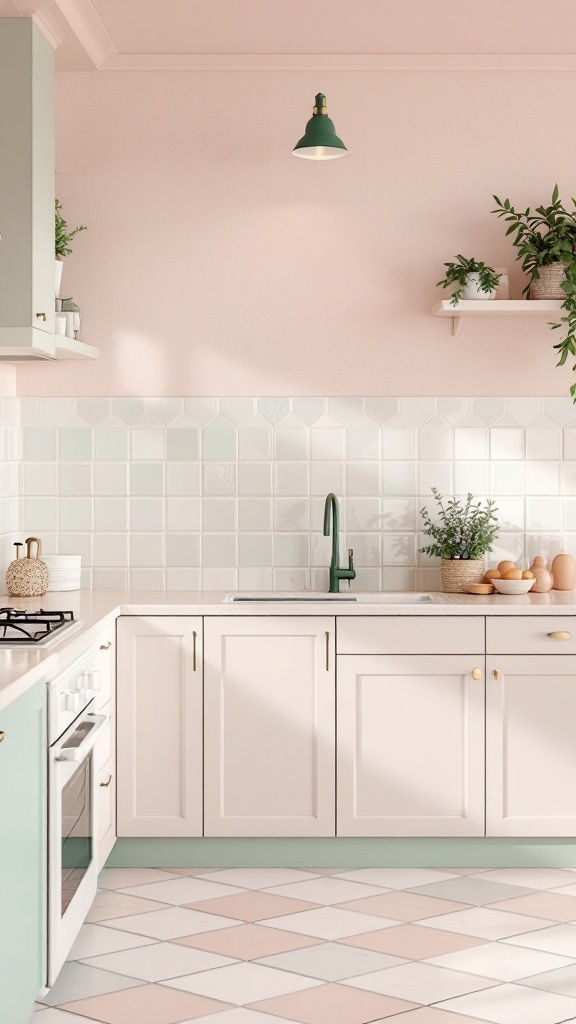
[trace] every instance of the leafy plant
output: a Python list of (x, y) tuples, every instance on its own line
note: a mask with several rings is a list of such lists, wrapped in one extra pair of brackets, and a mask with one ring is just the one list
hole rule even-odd
[(62, 203), (56, 199), (55, 204), (55, 257), (65, 257), (71, 254), (72, 251), (68, 245), (71, 241), (79, 232), (87, 230), (86, 226), (80, 225), (69, 232), (67, 223), (62, 214)]
[(448, 498), (445, 505), (443, 495), (435, 488), (431, 489), (438, 506), (439, 523), (434, 523), (426, 507), (420, 509), (424, 524), (424, 535), (433, 539), (432, 543), (418, 550), (424, 554), (445, 559), (478, 559), (492, 549), (492, 545), (499, 531), (494, 500), (488, 499), (484, 508), (481, 501), (476, 502), (472, 494), (468, 493), (465, 502), (454, 498)]
[(443, 265), (446, 269), (445, 278), (437, 283), (437, 287), (448, 288), (455, 284), (459, 286), (451, 295), (451, 305), (456, 306), (461, 298), (469, 275), (476, 272), (479, 276), (480, 290), (489, 293), (496, 289), (502, 275), (496, 273), (494, 269), (481, 262), (477, 261), (473, 258), (468, 259), (459, 254), (456, 262), (448, 262)]
[[(565, 279), (560, 286), (567, 296), (561, 305), (566, 314), (558, 321), (550, 324), (552, 329), (565, 329), (566, 333), (562, 341), (553, 346), (559, 357), (558, 366), (563, 366), (569, 355), (576, 357), (576, 199), (572, 197), (573, 210), (567, 210), (560, 199), (558, 185), (555, 184), (550, 205), (537, 207), (533, 213), (529, 207), (524, 211), (517, 211), (507, 198), (502, 202), (497, 196), (493, 197), (497, 205), (495, 213), (509, 224), (505, 235), (514, 234), (513, 243), (518, 250), (517, 260), (521, 262), (523, 271), (530, 276), (523, 293), (527, 293), (532, 282), (540, 277), (539, 268), (557, 263), (564, 263)], [(576, 382), (569, 387), (573, 400), (576, 404)], [(576, 373), (576, 362), (572, 368)]]

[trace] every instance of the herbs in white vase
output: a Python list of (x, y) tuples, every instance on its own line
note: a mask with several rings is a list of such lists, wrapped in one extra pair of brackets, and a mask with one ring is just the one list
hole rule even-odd
[(72, 253), (70, 243), (75, 236), (80, 232), (87, 230), (86, 225), (79, 225), (70, 230), (62, 212), (63, 208), (60, 201), (56, 198), (55, 203), (55, 294), (57, 298), (60, 294), (64, 259)]
[(474, 258), (466, 258), (459, 253), (455, 262), (445, 262), (445, 277), (437, 283), (437, 287), (447, 288), (457, 285), (451, 296), (451, 305), (456, 306), (462, 298), (469, 299), (494, 299), (496, 295), (496, 290), (502, 275), (496, 272), (493, 268)]
[(443, 590), (449, 592), (465, 592), (468, 585), (482, 582), (485, 571), (484, 555), (492, 550), (492, 546), (499, 532), (494, 499), (487, 499), (485, 506), (469, 492), (465, 499), (446, 498), (435, 488), (431, 488), (438, 507), (438, 522), (434, 522), (426, 507), (421, 509), (425, 536), (431, 538), (431, 543), (419, 549), (421, 553), (442, 559), (441, 577)]

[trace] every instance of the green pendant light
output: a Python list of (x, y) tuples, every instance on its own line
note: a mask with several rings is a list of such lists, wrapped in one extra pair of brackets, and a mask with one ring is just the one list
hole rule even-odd
[(308, 159), (319, 160), (333, 159), (347, 155), (348, 150), (343, 142), (336, 134), (333, 121), (329, 118), (326, 103), (326, 97), (320, 93), (316, 95), (312, 118), (307, 123), (304, 136), (297, 142), (292, 155)]

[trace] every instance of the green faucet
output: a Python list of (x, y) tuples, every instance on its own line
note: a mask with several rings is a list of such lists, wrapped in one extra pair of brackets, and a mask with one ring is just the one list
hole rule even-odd
[(332, 512), (332, 554), (329, 573), (329, 593), (339, 593), (340, 579), (347, 579), (350, 586), (350, 581), (356, 577), (353, 561), (353, 550), (349, 549), (348, 553), (349, 559), (348, 569), (340, 568), (338, 564), (339, 554), (339, 506), (337, 496), (333, 493), (329, 493), (326, 498), (324, 516), (324, 526), (323, 530), (324, 536), (330, 536), (330, 516)]

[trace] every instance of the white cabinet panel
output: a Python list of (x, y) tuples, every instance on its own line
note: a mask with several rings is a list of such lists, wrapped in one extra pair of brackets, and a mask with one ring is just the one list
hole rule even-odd
[(153, 616), (149, 617), (121, 617), (118, 621), (118, 679), (117, 696), (118, 736), (118, 836), (198, 836), (202, 834), (202, 668), (201, 653), (202, 619), (185, 616)]
[(335, 724), (334, 618), (307, 617), (228, 617), (205, 618), (205, 835), (213, 836), (334, 836)]
[(487, 765), (486, 784), (487, 834), (493, 836), (576, 836), (576, 656), (551, 656), (491, 657), (487, 659)]
[[(352, 836), (479, 836), (484, 834), (484, 657), (442, 656), (339, 656), (337, 674), (338, 765), (337, 780), (338, 801), (337, 834)], [(472, 676), (473, 669), (479, 669), (479, 679)]]
[(483, 653), (485, 644), (485, 619), (481, 616), (414, 616), (408, 615), (384, 616), (338, 616), (337, 654), (363, 655), (382, 654), (457, 654)]

